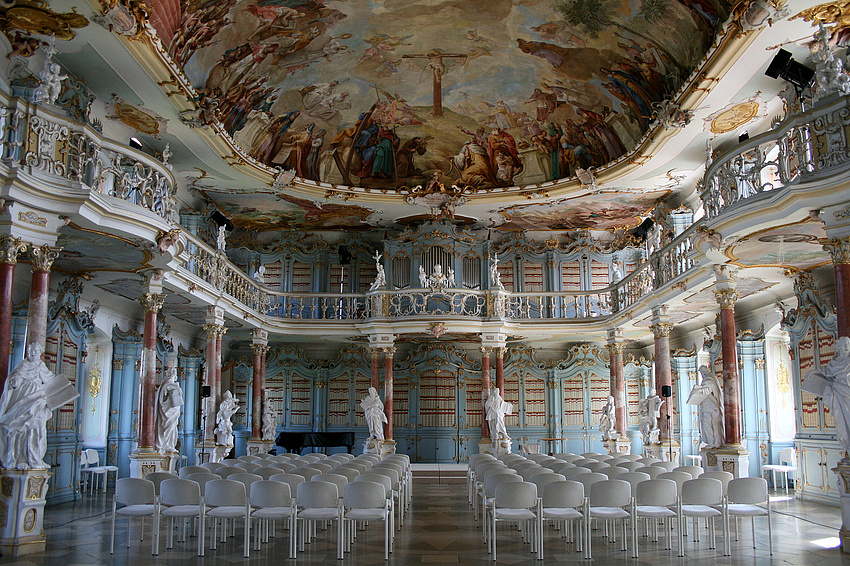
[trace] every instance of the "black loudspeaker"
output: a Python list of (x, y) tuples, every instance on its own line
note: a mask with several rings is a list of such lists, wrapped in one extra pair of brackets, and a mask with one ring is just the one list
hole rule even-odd
[(787, 81), (801, 89), (805, 88), (814, 80), (815, 71), (803, 65), (792, 58), (791, 53), (781, 48), (777, 53), (765, 72), (766, 75), (772, 78), (780, 78)]
[(668, 398), (672, 397), (672, 386), (668, 385), (662, 385), (661, 390), (661, 396), (664, 398)]
[(347, 249), (345, 246), (341, 245), (338, 249), (339, 261), (340, 265), (348, 265), (351, 263), (352, 257), (351, 253)]
[(200, 392), (201, 398), (207, 398), (211, 396), (211, 386), (209, 385), (202, 385), (200, 389)]

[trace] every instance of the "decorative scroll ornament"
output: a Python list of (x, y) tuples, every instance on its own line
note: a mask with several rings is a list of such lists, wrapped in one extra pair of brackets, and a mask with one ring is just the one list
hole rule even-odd
[(165, 294), (148, 293), (144, 293), (139, 300), (145, 312), (159, 312), (164, 304)]
[(208, 339), (216, 339), (222, 336), (226, 333), (227, 329), (224, 325), (211, 324), (207, 324), (203, 326), (203, 327), (207, 334)]
[(291, 187), (291, 184), (294, 179), (296, 175), (296, 171), (293, 169), (280, 169), (272, 185), (272, 190), (280, 190)]
[(180, 229), (173, 229), (166, 232), (162, 231), (159, 232), (156, 239), (157, 247), (161, 255), (164, 254), (168, 249), (170, 247), (178, 242), (181, 231)]
[(447, 328), (444, 322), (434, 322), (429, 324), (429, 330), (436, 338), (440, 338), (447, 330)]
[(40, 216), (34, 212), (30, 211), (22, 211), (18, 213), (18, 219), (22, 222), (37, 226), (44, 227), (47, 225), (47, 218)]
[(800, 12), (791, 18), (791, 20), (798, 19), (819, 24), (838, 24), (838, 28), (850, 27), (850, 1), (846, 0), (823, 3)]
[(694, 111), (690, 110), (682, 110), (679, 104), (675, 103), (670, 100), (663, 100), (665, 101), (653, 103), (653, 116), (658, 123), (663, 124), (666, 129), (680, 129), (689, 124), (694, 115)]
[(72, 12), (62, 13), (52, 11), (44, 0), (25, 0), (10, 3), (4, 2), (0, 8), (0, 29), (7, 34), (12, 30), (21, 30), (25, 32), (48, 36), (53, 36), (62, 40), (72, 40), (75, 36), (75, 28), (87, 27), (89, 20), (72, 8)]
[(410, 190), (411, 196), (406, 197), (406, 202), (411, 205), (428, 207), (435, 220), (440, 220), (444, 218), (455, 218), (455, 207), (465, 205), (469, 200), (463, 194), (468, 187), (460, 188), (456, 184), (447, 189), (440, 179), (442, 172), (437, 169), (424, 185), (418, 185)]
[(88, 385), (90, 394), (92, 400), (91, 407), (91, 413), (94, 414), (96, 409), (95, 401), (101, 391), (102, 383), (102, 377), (99, 358), (99, 346), (97, 346), (95, 352), (95, 361), (89, 373)]
[(0, 236), (0, 263), (11, 264), (13, 265), (17, 263), (17, 255), (22, 252), (26, 251), (27, 245), (23, 243), (21, 239), (9, 235)]
[(32, 259), (33, 270), (36, 271), (49, 272), (52, 266), (53, 262), (57, 259), (62, 248), (56, 247), (56, 248), (45, 245), (36, 247), (32, 247), (30, 251)]
[(824, 238), (818, 240), (824, 250), (830, 254), (833, 265), (846, 264), (850, 264), (850, 237), (828, 239)]

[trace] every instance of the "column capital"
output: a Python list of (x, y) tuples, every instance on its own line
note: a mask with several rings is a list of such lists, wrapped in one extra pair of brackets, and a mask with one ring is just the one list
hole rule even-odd
[(387, 359), (392, 359), (396, 351), (396, 347), (384, 347), (386, 348), (381, 348), (381, 349), (384, 353)]
[(655, 338), (668, 337), (670, 336), (670, 333), (673, 327), (673, 324), (668, 322), (658, 322), (649, 326), (649, 328), (652, 332)]
[(143, 293), (139, 299), (139, 301), (146, 313), (151, 312), (155, 313), (160, 311), (163, 305), (165, 297), (165, 294), (149, 293)]
[(58, 257), (61, 247), (53, 247), (46, 245), (40, 246), (33, 246), (30, 251), (32, 259), (32, 269), (35, 271), (50, 272), (53, 263)]
[(497, 359), (503, 359), (505, 353), (507, 348), (505, 347), (495, 347), (493, 349)]
[(255, 328), (252, 332), (252, 345), (268, 345), (268, 332), (260, 328)]
[(608, 351), (610, 356), (622, 355), (624, 348), (624, 344), (621, 342), (611, 342), (607, 344)]
[(850, 264), (850, 235), (838, 238), (821, 238), (817, 240), (822, 246), (823, 250), (830, 254), (833, 265), (846, 264)]
[(255, 353), (255, 354), (264, 355), (268, 352), (269, 348), (267, 344), (256, 343), (252, 343), (250, 346)]
[(714, 289), (715, 298), (721, 309), (733, 309), (737, 300), (739, 297), (738, 293), (736, 289)]
[(225, 326), (216, 324), (205, 324), (203, 327), (206, 332), (209, 339), (218, 338), (222, 336), (226, 333), (227, 329)]
[(13, 265), (17, 263), (17, 255), (22, 252), (26, 251), (27, 245), (19, 238), (14, 237), (10, 235), (0, 236), (0, 263), (9, 264)]
[(479, 350), (481, 352), (482, 356), (489, 356), (494, 348), (493, 347), (485, 346), (481, 346), (480, 345)]
[(376, 348), (369, 348), (370, 359), (375, 360), (379, 358), (380, 353), (380, 349)]

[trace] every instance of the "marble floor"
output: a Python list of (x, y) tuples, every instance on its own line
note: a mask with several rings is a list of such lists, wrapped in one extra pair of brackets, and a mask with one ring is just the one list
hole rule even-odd
[[(202, 558), (182, 543), (175, 543), (175, 549), (166, 551), (164, 533), (160, 556), (150, 556), (150, 541), (138, 542), (135, 532), (128, 550), (126, 521), (118, 519), (115, 556), (109, 556), (109, 522), (112, 495), (85, 495), (80, 501), (48, 508), (45, 519), (48, 541), (47, 552), (13, 560), (0, 557), (0, 564), (66, 566), (98, 564), (238, 564), (247, 563), (260, 565), (290, 562), (302, 564), (383, 564), (383, 528), (378, 524), (359, 534), (352, 551), (343, 561), (336, 561), (335, 539), (329, 540), (323, 532), (294, 562), (288, 559), (288, 541), (283, 534), (247, 559), (242, 558), (241, 537), (233, 538)], [(773, 495), (774, 556), (768, 554), (766, 522), (757, 522), (757, 549), (752, 548), (748, 521), (742, 524), (740, 542), (732, 541), (733, 558), (725, 557), (707, 548), (707, 535), (699, 545), (687, 539), (685, 558), (679, 558), (675, 550), (668, 551), (642, 537), (640, 543), (640, 559), (634, 560), (619, 550), (619, 543), (606, 543), (596, 531), (593, 540), (594, 562), (609, 564), (748, 564), (850, 564), (850, 555), (846, 558), (835, 548), (841, 520), (838, 508), (790, 499), (780, 492)], [(466, 499), (465, 486), (458, 474), (465, 466), (421, 466), (414, 481), (413, 504), (405, 525), (396, 535), (395, 549), (388, 564), (486, 564), (490, 561)], [(497, 563), (506, 565), (588, 564), (547, 527), (545, 561), (536, 561), (515, 531), (501, 528)]]

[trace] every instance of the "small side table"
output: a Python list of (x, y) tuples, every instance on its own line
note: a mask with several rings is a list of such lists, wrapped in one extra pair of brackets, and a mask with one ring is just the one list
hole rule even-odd
[(702, 456), (700, 455), (687, 455), (683, 457), (686, 459), (684, 460), (688, 461), (688, 465), (700, 466), (702, 461)]

